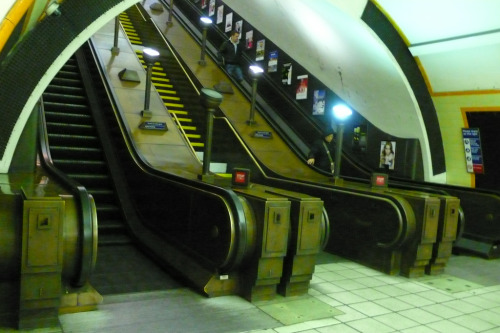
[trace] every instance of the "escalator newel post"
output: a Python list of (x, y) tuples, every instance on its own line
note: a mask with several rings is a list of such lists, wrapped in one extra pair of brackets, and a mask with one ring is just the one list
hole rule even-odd
[(336, 145), (335, 150), (335, 154), (334, 171), (333, 176), (335, 184), (341, 184), (340, 175), (341, 160), (343, 139), (345, 120), (349, 118), (352, 114), (352, 110), (344, 104), (338, 104), (333, 107), (333, 112), (334, 116), (337, 121)]
[(118, 15), (117, 17), (115, 17), (114, 39), (114, 44), (112, 48), (111, 49), (112, 55), (116, 55), (115, 56), (119, 54), (120, 50), (118, 46), (118, 40), (120, 23)]
[(263, 69), (262, 68), (258, 66), (253, 65), (249, 67), (249, 72), (250, 76), (252, 79), (252, 84), (251, 105), (249, 118), (246, 123), (249, 125), (255, 125), (256, 121), (254, 120), (255, 112), (255, 106), (257, 91), (257, 85), (258, 79), (261, 75), (263, 73)]
[(198, 62), (200, 65), (205, 66), (206, 64), (205, 57), (206, 47), (207, 31), (208, 27), (212, 24), (212, 20), (210, 18), (206, 17), (201, 17), (200, 20), (202, 27), (203, 31), (202, 32), (202, 43), (200, 59)]
[(203, 156), (203, 167), (202, 174), (200, 178), (204, 181), (213, 181), (213, 176), (209, 174), (210, 172), (210, 167), (212, 144), (213, 123), (213, 119), (216, 108), (218, 108), (223, 98), (221, 94), (214, 90), (206, 88), (202, 88), (200, 96), (201, 100), (201, 104), (207, 109), (207, 119), (205, 145), (205, 150)]
[(144, 109), (141, 113), (143, 117), (148, 118), (152, 118), (152, 113), (149, 109), (150, 105), (151, 83), (152, 79), (151, 80), (152, 74), (152, 68), (155, 61), (160, 55), (158, 51), (150, 48), (144, 48), (143, 51), (143, 59), (147, 67), (147, 75), (145, 85), (145, 92)]

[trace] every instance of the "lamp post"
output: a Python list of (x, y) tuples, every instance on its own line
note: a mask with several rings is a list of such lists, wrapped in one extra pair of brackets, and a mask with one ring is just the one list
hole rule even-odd
[(173, 1), (175, 0), (170, 0), (169, 11), (168, 19), (167, 22), (167, 26), (172, 26), (173, 24), (172, 20), (173, 16)]
[(258, 79), (261, 75), (263, 73), (263, 69), (262, 68), (258, 66), (253, 65), (249, 67), (249, 72), (252, 79), (252, 84), (251, 105), (249, 119), (248, 118), (247, 122), (248, 125), (252, 125), (256, 124), (255, 119), (254, 121), (255, 110), (255, 106), (257, 90), (257, 83)]
[(118, 55), (120, 50), (118, 46), (119, 25), (119, 24), (119, 16), (115, 17), (114, 37), (114, 43), (112, 48), (111, 51), (113, 55)]
[(207, 109), (206, 136), (205, 141), (205, 150), (203, 156), (203, 168), (201, 178), (204, 181), (213, 181), (213, 176), (209, 175), (210, 170), (210, 166), (212, 147), (213, 121), (215, 111), (222, 101), (223, 98), (221, 94), (214, 90), (206, 88), (202, 88), (200, 96), (201, 100), (201, 104)]
[(141, 113), (143, 118), (144, 117), (148, 118), (152, 117), (152, 113), (149, 109), (150, 103), (151, 85), (152, 67), (155, 61), (159, 56), (159, 51), (149, 48), (145, 48), (143, 51), (143, 59), (147, 67), (147, 73), (145, 85), (145, 93), (144, 108)]
[(200, 65), (204, 66), (206, 65), (205, 56), (206, 47), (207, 31), (208, 27), (212, 24), (212, 20), (210, 18), (206, 17), (201, 17), (200, 20), (202, 27), (202, 43), (200, 59), (198, 62)]
[(336, 119), (337, 127), (337, 137), (335, 151), (335, 155), (334, 174), (333, 176), (335, 184), (341, 184), (340, 175), (341, 159), (343, 139), (344, 127), (344, 121), (352, 115), (352, 110), (344, 104), (338, 104), (333, 107), (333, 114)]

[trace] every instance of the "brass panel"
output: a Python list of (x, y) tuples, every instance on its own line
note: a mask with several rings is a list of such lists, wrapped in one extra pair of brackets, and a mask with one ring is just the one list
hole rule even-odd
[(297, 254), (302, 255), (311, 254), (320, 252), (321, 228), (323, 201), (318, 201), (316, 202), (302, 202), (301, 213), (301, 217), (299, 221), (298, 241), (297, 248)]
[(21, 277), (21, 301), (34, 300), (40, 300), (52, 298), (58, 298), (61, 293), (61, 281), (59, 273), (42, 273), (38, 274), (23, 274)]
[(283, 266), (283, 260), (280, 256), (280, 258), (261, 258), (259, 261), (257, 276), (257, 280), (256, 285), (269, 284), (274, 284), (278, 283), (280, 278), (281, 278)]
[(33, 208), (27, 208), (28, 220), (27, 257), (26, 255), (26, 267), (34, 266), (53, 266), (61, 264), (62, 258), (60, 251), (59, 241), (60, 227), (60, 207), (37, 207)]
[(457, 235), (457, 227), (459, 215), (460, 201), (458, 198), (448, 198), (446, 201), (446, 205), (445, 209), (446, 215), (444, 221), (442, 236), (442, 241), (450, 241), (450, 242), (455, 240)]
[(437, 238), (437, 232), (439, 220), (439, 214), (440, 204), (438, 198), (433, 198), (437, 200), (430, 200), (431, 198), (428, 198), (426, 201), (425, 210), (425, 217), (426, 217), (423, 221), (422, 239), (422, 243), (434, 243)]
[(23, 236), (21, 273), (32, 273), (54, 271), (61, 271), (63, 262), (62, 231), (65, 202), (58, 197), (53, 197), (46, 200), (32, 200), (26, 199), (23, 203)]
[(263, 257), (268, 257), (283, 256), (286, 254), (288, 241), (289, 228), (290, 202), (284, 202), (284, 204), (278, 206), (274, 204), (267, 203), (267, 214), (265, 222), (267, 232), (264, 233), (263, 246), (263, 251), (262, 253)]

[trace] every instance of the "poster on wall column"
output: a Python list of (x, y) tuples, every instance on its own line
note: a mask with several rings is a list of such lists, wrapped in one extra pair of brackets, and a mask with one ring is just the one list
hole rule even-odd
[(301, 76), (297, 76), (298, 83), (296, 91), (296, 99), (299, 100), (307, 99), (308, 81), (308, 75), (299, 75)]
[(242, 30), (243, 22), (242, 20), (235, 22), (235, 28), (233, 29), (239, 33), (239, 40), (241, 40), (242, 36)]
[(325, 111), (326, 99), (326, 94), (325, 90), (314, 90), (313, 97), (313, 107), (312, 114), (315, 115), (324, 115)]
[(285, 63), (287, 64), (283, 64), (282, 73), (282, 81), (283, 85), (291, 85), (292, 83), (292, 64), (290, 63)]
[(213, 16), (215, 13), (215, 0), (210, 0), (209, 5), (209, 16)]
[(390, 170), (394, 170), (395, 165), (396, 147), (396, 142), (394, 141), (381, 141), (380, 152), (380, 158), (379, 167), (381, 168), (385, 168)]
[(256, 61), (259, 61), (264, 60), (265, 54), (264, 55), (265, 49), (265, 40), (263, 39), (258, 41), (257, 40), (256, 53)]
[(268, 72), (270, 73), (273, 72), (277, 72), (278, 64), (278, 51), (271, 51), (269, 54), (268, 68)]
[(217, 24), (219, 24), (223, 22), (223, 16), (224, 10), (224, 6), (222, 5), (217, 8)]
[(253, 48), (253, 30), (249, 30), (251, 31), (247, 31), (246, 34), (245, 41), (246, 49), (250, 49)]
[(226, 16), (225, 32), (228, 32), (232, 30), (233, 24), (233, 13), (231, 12), (232, 13), (228, 13)]

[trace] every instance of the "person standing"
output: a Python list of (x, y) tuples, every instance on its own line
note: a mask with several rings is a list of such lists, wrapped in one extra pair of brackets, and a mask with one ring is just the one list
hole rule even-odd
[(219, 49), (219, 54), (227, 72), (233, 77), (241, 84), (244, 80), (244, 79), (241, 67), (241, 63), (242, 51), (239, 45), (239, 39), (240, 33), (235, 30), (231, 31), (229, 39), (222, 43)]
[(315, 141), (314, 142), (308, 155), (307, 163), (318, 168), (332, 173), (333, 175), (334, 169), (334, 143), (333, 145), (334, 134), (333, 130), (329, 129), (324, 132), (321, 138)]

